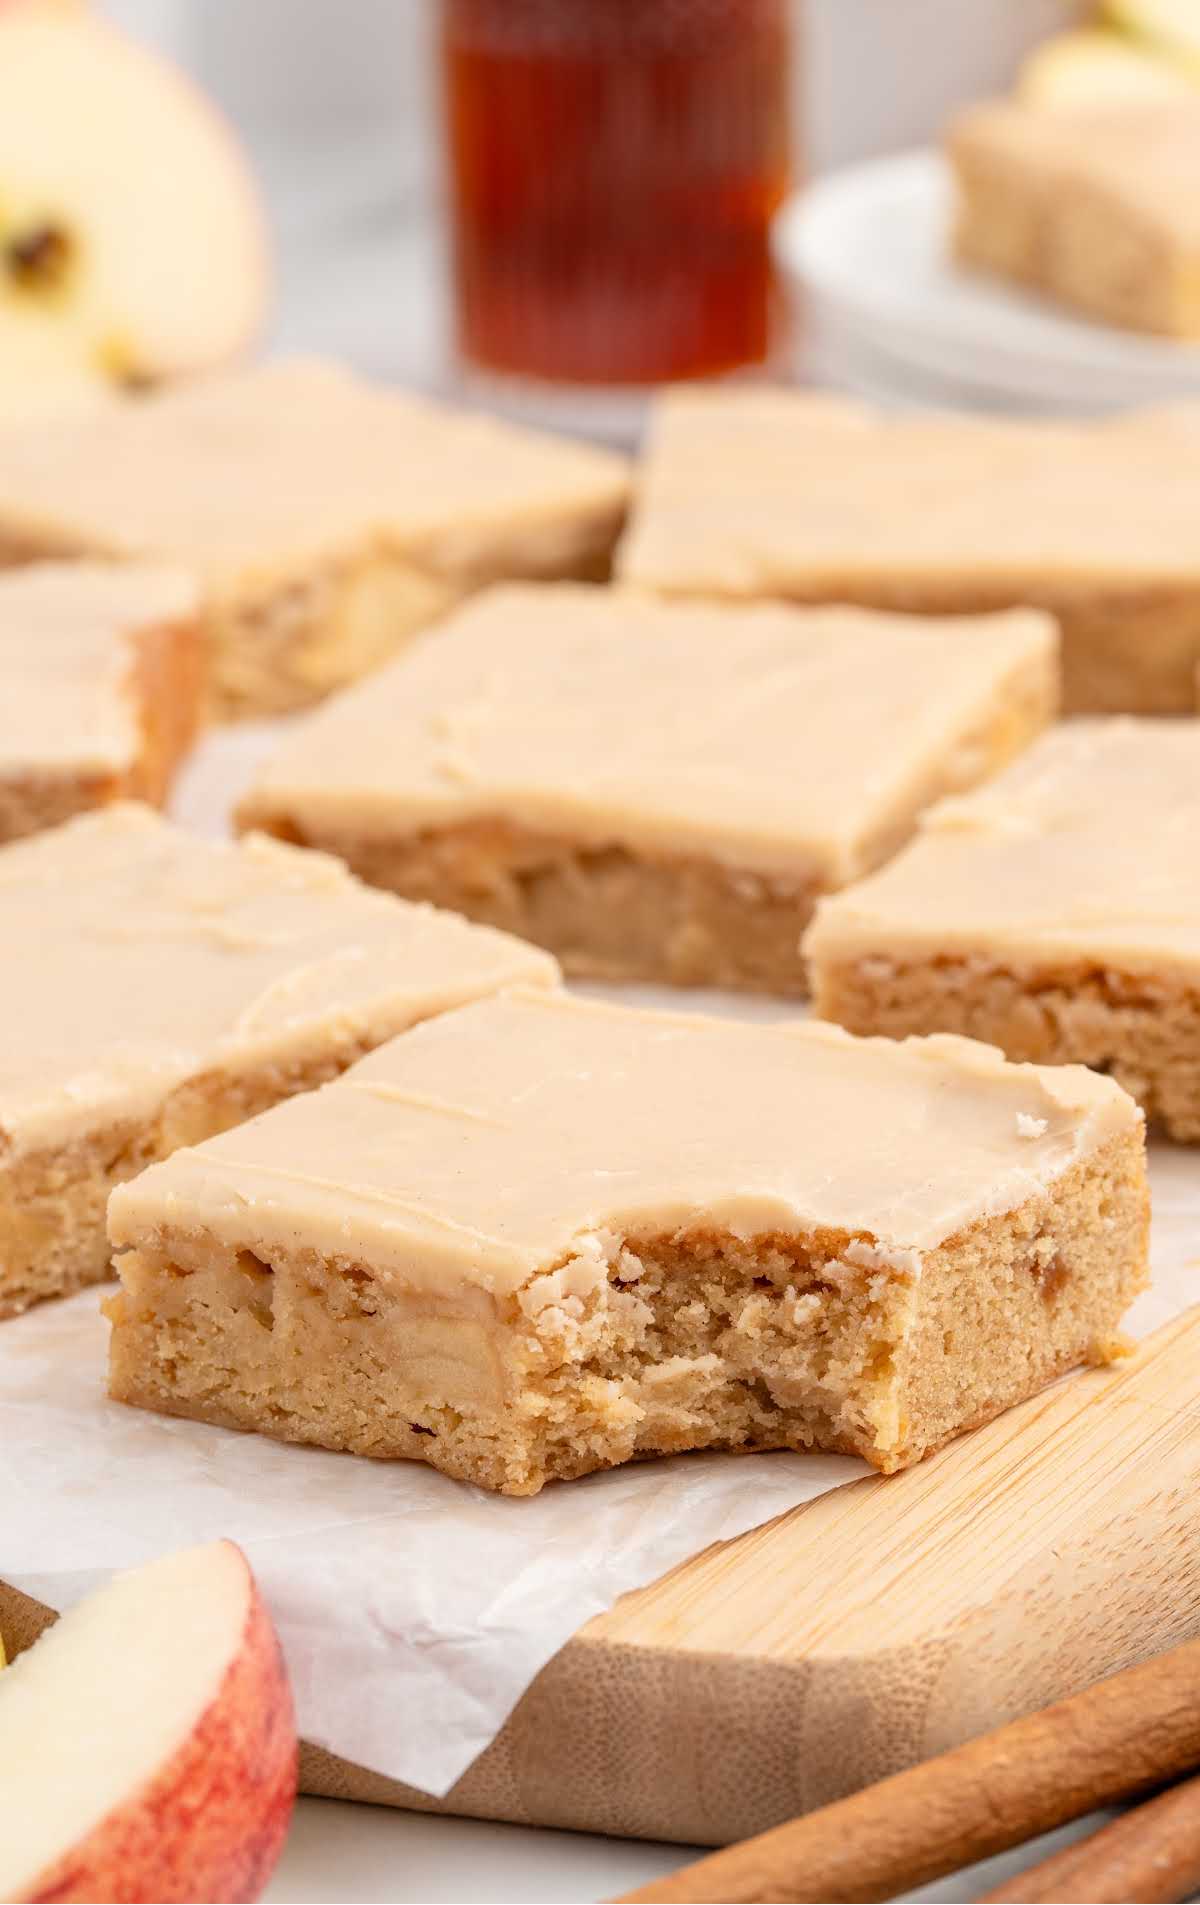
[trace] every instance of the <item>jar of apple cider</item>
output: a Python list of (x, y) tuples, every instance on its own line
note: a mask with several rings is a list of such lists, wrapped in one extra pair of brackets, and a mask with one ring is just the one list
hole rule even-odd
[(768, 226), (788, 186), (789, 0), (442, 0), (442, 35), (458, 346), (469, 366), (558, 383), (629, 386), (705, 376), (764, 361), (770, 348), (773, 300)]

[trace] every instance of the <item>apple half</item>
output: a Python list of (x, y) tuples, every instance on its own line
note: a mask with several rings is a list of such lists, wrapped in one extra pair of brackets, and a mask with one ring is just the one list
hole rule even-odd
[(257, 1899), (278, 1858), (295, 1800), (298, 1750), (290, 1691), (276, 1636), (246, 1560), (235, 1544), (219, 1542), (182, 1551), (123, 1574), (67, 1613), (0, 1674), (0, 1899), (7, 1901), (239, 1901)]
[(19, 374), (30, 389), (80, 377), (141, 383), (212, 367), (235, 356), (252, 341), (264, 318), (270, 274), (259, 199), (234, 134), (179, 70), (73, 0), (0, 0), (0, 382)]
[(1200, 71), (1200, 12), (1194, 0), (1105, 0), (1104, 13), (1120, 29), (1151, 44), (1168, 57), (1181, 60), (1190, 66), (1194, 78)]
[(1144, 105), (1175, 100), (1200, 101), (1196, 75), (1151, 50), (1105, 30), (1081, 29), (1053, 37), (1040, 45), (1026, 60), (1017, 79), (1017, 94), (1026, 104), (1053, 109)]

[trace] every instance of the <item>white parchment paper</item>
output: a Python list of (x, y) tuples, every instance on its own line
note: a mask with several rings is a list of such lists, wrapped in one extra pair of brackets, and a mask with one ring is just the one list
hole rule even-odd
[[(529, 1502), (493, 1497), (411, 1464), (379, 1464), (155, 1416), (111, 1403), (104, 1394), (106, 1334), (95, 1291), (0, 1325), (0, 1578), (61, 1611), (112, 1572), (175, 1546), (225, 1536), (242, 1544), (265, 1592), (286, 1649), (303, 1736), (372, 1769), (440, 1796), (493, 1738), (529, 1682), (577, 1628), (624, 1593), (698, 1552), (867, 1472), (863, 1464), (845, 1457), (694, 1455), (641, 1465), (547, 1489)], [(1151, 1330), (1200, 1298), (1200, 1153), (1159, 1146), (1153, 1155), (1155, 1285), (1133, 1312), (1136, 1332)], [(202, 749), (179, 796), (179, 818), (214, 831), (272, 733), (260, 727), (219, 735)], [(705, 1004), (779, 1019), (779, 1004), (718, 1002)]]
[(682, 1559), (867, 1470), (846, 1457), (691, 1455), (552, 1487), (528, 1502), (491, 1496), (410, 1464), (380, 1464), (148, 1415), (107, 1401), (103, 1388), (106, 1332), (94, 1292), (34, 1312), (0, 1330), (0, 1578), (62, 1610), (112, 1571), (175, 1546), (227, 1535), (242, 1544), (266, 1594), (292, 1671), (302, 1735), (377, 1771), (441, 1795), (491, 1740), (526, 1686), (577, 1627), (627, 1589), (655, 1577)]

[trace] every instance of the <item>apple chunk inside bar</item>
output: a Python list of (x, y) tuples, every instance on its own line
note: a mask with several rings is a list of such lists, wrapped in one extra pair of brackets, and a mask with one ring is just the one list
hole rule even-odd
[(112, 1395), (145, 1407), (378, 1457), (420, 1459), (458, 1478), (516, 1495), (637, 1457), (695, 1448), (857, 1451), (883, 1471), (903, 1467), (1076, 1365), (1115, 1354), (1119, 1317), (1146, 1279), (1147, 1214), (1142, 1117), (1125, 1091), (1083, 1069), (1011, 1066), (993, 1049), (960, 1039), (860, 1040), (820, 1022), (767, 1026), (602, 1005), (521, 989), (451, 1013), (382, 1047), (335, 1082), (151, 1169), (113, 1195), (109, 1221), (123, 1288), (110, 1302)]

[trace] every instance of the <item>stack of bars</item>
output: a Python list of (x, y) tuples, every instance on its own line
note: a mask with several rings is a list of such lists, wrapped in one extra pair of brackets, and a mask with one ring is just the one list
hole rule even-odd
[[(136, 1406), (375, 1457), (413, 1459), (512, 1496), (636, 1458), (696, 1448), (843, 1450), (899, 1470), (1076, 1366), (1121, 1353), (1120, 1319), (1148, 1275), (1145, 1123), (1200, 1141), (1200, 558), (1200, 426), (1187, 412), (1072, 427), (877, 417), (831, 400), (751, 389), (666, 397), (640, 466), (366, 387), (326, 365), (254, 371), (0, 440), (0, 954), (11, 966), (12, 1029), (0, 1049), (0, 1316), (120, 1274), (111, 1297), (111, 1395)], [(204, 717), (301, 709), (238, 802), (238, 841), (205, 842), (152, 814)], [(767, 1022), (571, 997), (562, 976), (814, 999), (817, 1019)]]

